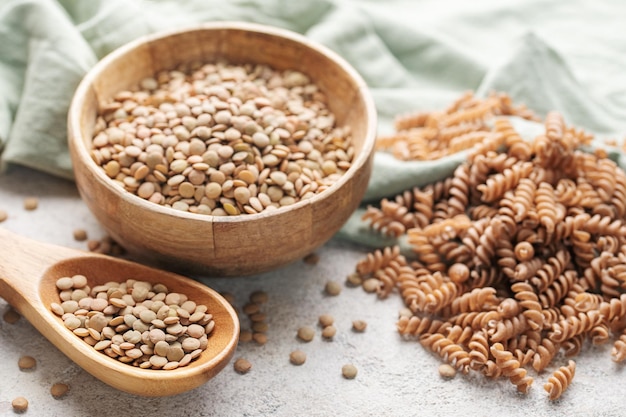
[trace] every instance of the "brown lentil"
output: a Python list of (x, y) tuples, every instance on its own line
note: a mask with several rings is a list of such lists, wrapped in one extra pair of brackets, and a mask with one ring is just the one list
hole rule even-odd
[(262, 333), (266, 333), (268, 331), (269, 327), (269, 326), (267, 323), (263, 322), (254, 322), (251, 327), (254, 332)]
[(115, 256), (123, 255), (124, 250), (114, 239), (109, 236), (104, 236), (101, 240), (96, 240), (92, 239), (87, 241), (87, 247), (89, 251), (99, 253)]
[(367, 292), (370, 293), (376, 292), (379, 288), (380, 284), (380, 281), (376, 278), (369, 278), (362, 282), (363, 289)]
[(303, 258), (303, 262), (306, 264), (310, 265), (314, 265), (318, 264), (319, 260), (320, 260), (319, 255), (316, 254), (316, 253), (312, 253), (307, 255)]
[(248, 373), (251, 369), (252, 368), (252, 364), (247, 360), (243, 358), (238, 358), (234, 363), (234, 368), (236, 372), (240, 374), (244, 374)]
[(240, 333), (239, 337), (239, 341), (245, 343), (252, 341), (252, 339), (253, 335), (251, 331), (246, 330), (242, 330)]
[(289, 358), (291, 363), (298, 366), (304, 364), (306, 360), (306, 353), (300, 350), (295, 350), (290, 353)]
[(464, 264), (460, 263), (456, 263), (451, 265), (448, 272), (451, 280), (456, 283), (460, 284), (468, 280), (470, 276), (470, 271), (468, 266)]
[(438, 370), (441, 377), (448, 379), (453, 378), (456, 374), (456, 369), (452, 366), (449, 364), (444, 363), (439, 366)]
[(258, 304), (254, 303), (247, 303), (243, 308), (243, 312), (247, 315), (251, 315), (256, 313), (260, 311), (260, 307)]
[(67, 384), (63, 383), (56, 383), (51, 386), (50, 392), (53, 397), (57, 399), (61, 398), (66, 395), (69, 391), (69, 387)]
[(22, 370), (30, 370), (36, 367), (36, 359), (30, 356), (23, 356), (19, 358), (18, 363), (18, 367)]
[(301, 340), (305, 342), (309, 342), (313, 340), (315, 333), (314, 329), (310, 327), (306, 326), (299, 328), (297, 332), (297, 337)]
[(252, 337), (255, 342), (260, 345), (263, 345), (267, 343), (267, 336), (265, 333), (261, 333), (255, 332)]
[(225, 292), (220, 293), (220, 294), (229, 304), (234, 305), (235, 303), (235, 298), (233, 294), (231, 293)]
[(256, 312), (258, 313), (251, 314), (249, 317), (252, 322), (263, 322), (267, 319), (267, 315), (265, 313), (261, 312)]
[(19, 320), (21, 316), (14, 308), (9, 306), (9, 307), (3, 315), (3, 320), (8, 323), (10, 324), (14, 324), (15, 323)]
[(331, 325), (327, 326), (322, 329), (322, 337), (326, 339), (332, 339), (336, 334), (336, 330), (335, 326)]
[(357, 332), (364, 332), (367, 326), (367, 324), (365, 321), (361, 320), (356, 320), (352, 322), (352, 329)]
[(353, 379), (356, 377), (357, 373), (357, 369), (354, 365), (350, 364), (347, 364), (342, 367), (342, 374), (344, 378), (349, 379)]
[(91, 154), (92, 158), (114, 182), (129, 192), (154, 203), (199, 214), (224, 215), (252, 214), (293, 204), (323, 191), (336, 182), (349, 168), (355, 153), (348, 128), (335, 126), (335, 117), (327, 106), (325, 96), (307, 76), (297, 71), (278, 72), (264, 65), (237, 66), (221, 63), (194, 66), (190, 72), (178, 71), (162, 72), (139, 83), (139, 91), (122, 91), (104, 107), (118, 111), (104, 111), (98, 116)]
[(88, 237), (87, 232), (85, 229), (75, 229), (73, 232), (73, 238), (77, 241), (86, 241)]
[(348, 275), (347, 274), (346, 280), (346, 284), (353, 287), (361, 286), (363, 284), (363, 280), (360, 274), (355, 272)]
[(24, 199), (23, 204), (25, 210), (31, 211), (37, 209), (39, 202), (38, 198), (36, 197), (28, 197)]
[(100, 242), (101, 241), (92, 239), (87, 241), (87, 247), (89, 251), (94, 252), (100, 247)]
[(251, 293), (249, 298), (251, 303), (259, 304), (263, 304), (267, 302), (268, 300), (268, 295), (266, 292), (262, 291), (256, 291), (252, 293)]
[(325, 291), (328, 295), (335, 296), (339, 295), (341, 292), (341, 286), (338, 282), (332, 281), (330, 281), (325, 284)]
[[(64, 325), (96, 350), (125, 363), (143, 368), (162, 369), (167, 370), (185, 366), (199, 355), (208, 346), (208, 338), (214, 328), (213, 318), (204, 305), (198, 305), (183, 294), (169, 292), (164, 285), (129, 279), (123, 282), (110, 282), (90, 288), (87, 279), (84, 275), (75, 275), (71, 277), (62, 277), (55, 281), (62, 303), (51, 303), (50, 309), (56, 314), (62, 317)], [(191, 355), (186, 360), (185, 352)]]
[(334, 318), (332, 315), (328, 314), (322, 314), (324, 315), (320, 315), (318, 319), (319, 324), (323, 327), (326, 327), (332, 325), (334, 322)]
[(14, 411), (18, 413), (21, 413), (26, 411), (28, 407), (28, 401), (26, 398), (22, 397), (18, 397), (14, 399), (13, 400), (11, 404)]

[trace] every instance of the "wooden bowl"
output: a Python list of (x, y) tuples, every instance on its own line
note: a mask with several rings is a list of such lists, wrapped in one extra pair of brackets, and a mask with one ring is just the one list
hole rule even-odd
[[(342, 226), (360, 203), (370, 178), (376, 130), (376, 113), (374, 103), (362, 78), (340, 57), (326, 48), (289, 31), (254, 24), (222, 22), (142, 38), (123, 46), (102, 59), (85, 77), (76, 91), (68, 115), (69, 144), (77, 187), (84, 201), (109, 234), (135, 258), (163, 268), (212, 276), (234, 276), (255, 274), (275, 269), (305, 256), (329, 240)], [(223, 217), (184, 212), (149, 202), (117, 186), (91, 158), (92, 137), (99, 107), (110, 100), (116, 93), (136, 86), (142, 78), (192, 62), (211, 63), (223, 58), (233, 64), (266, 64), (277, 70), (298, 70), (308, 75), (327, 96), (329, 108), (335, 115), (338, 126), (350, 126), (355, 152), (351, 167), (335, 184), (311, 198), (274, 211)]]

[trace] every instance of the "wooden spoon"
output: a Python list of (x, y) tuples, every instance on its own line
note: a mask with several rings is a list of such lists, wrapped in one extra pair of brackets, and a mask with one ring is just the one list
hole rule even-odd
[[(191, 279), (135, 263), (103, 255), (38, 242), (21, 237), (0, 228), (0, 295), (32, 324), (41, 333), (68, 357), (92, 375), (113, 387), (129, 393), (152, 397), (178, 394), (200, 386), (214, 376), (227, 365), (234, 353), (238, 342), (239, 328), (238, 318), (232, 306), (215, 291)], [(186, 366), (172, 370), (143, 369), (120, 362), (96, 350), (65, 327), (61, 319), (50, 310), (50, 303), (59, 301), (56, 279), (76, 274), (86, 275), (91, 287), (111, 281), (121, 282), (130, 278), (166, 285), (169, 291), (188, 295), (191, 300), (207, 306), (215, 321), (215, 327), (209, 338), (208, 348), (197, 359)]]

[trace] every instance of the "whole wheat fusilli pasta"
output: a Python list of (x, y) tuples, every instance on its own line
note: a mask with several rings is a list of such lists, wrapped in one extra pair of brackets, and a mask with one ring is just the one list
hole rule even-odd
[[(413, 254), (400, 262), (399, 248), (378, 250), (356, 265), (358, 274), (378, 277), (381, 283), (379, 297), (386, 297), (396, 290), (414, 315), (401, 317), (396, 326), (403, 336), (417, 338), (423, 346), (463, 372), (476, 371), (490, 378), (507, 377), (524, 394), (534, 381), (527, 371), (541, 372), (549, 368), (559, 351), (567, 357), (578, 355), (587, 339), (596, 345), (613, 340), (612, 357), (617, 363), (626, 360), (626, 175), (603, 151), (583, 152), (581, 147), (590, 143), (594, 136), (569, 125), (558, 112), (550, 112), (543, 121), (544, 131), (532, 140), (523, 139), (507, 116), (538, 120), (525, 106), (514, 106), (509, 96), (495, 93), (481, 100), (468, 92), (444, 110), (403, 115), (396, 119), (397, 134), (379, 140), (379, 150), (388, 150), (401, 159), (433, 159), (468, 148), (467, 162), (460, 165), (449, 178), (390, 197), (369, 209), (364, 219), (382, 233), (406, 236)], [(574, 361), (554, 372), (544, 386), (551, 399), (557, 399), (574, 378)]]

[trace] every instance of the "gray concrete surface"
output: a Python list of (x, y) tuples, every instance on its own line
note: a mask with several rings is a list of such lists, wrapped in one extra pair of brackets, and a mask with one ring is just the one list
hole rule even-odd
[[(263, 347), (253, 343), (240, 344), (234, 358), (245, 357), (254, 365), (247, 375), (236, 374), (231, 363), (212, 380), (197, 389), (174, 397), (142, 398), (118, 391), (104, 384), (71, 362), (22, 318), (15, 325), (0, 321), (0, 416), (12, 416), (11, 400), (20, 395), (31, 402), (25, 416), (95, 417), (148, 416), (517, 416), (626, 416), (626, 377), (624, 368), (610, 361), (610, 344), (598, 347), (586, 346), (577, 360), (576, 376), (571, 386), (559, 400), (550, 403), (542, 386), (549, 374), (534, 375), (535, 381), (528, 396), (519, 394), (508, 380), (490, 381), (475, 373), (445, 381), (438, 374), (439, 359), (414, 342), (401, 339), (396, 332), (395, 323), (401, 302), (397, 295), (382, 301), (358, 288), (344, 287), (340, 295), (329, 298), (322, 289), (329, 279), (342, 282), (367, 251), (338, 241), (331, 241), (319, 250), (320, 262), (313, 267), (300, 261), (276, 271), (253, 277), (202, 280), (214, 289), (233, 293), (238, 305), (243, 305), (252, 291), (264, 290), (271, 296), (264, 308), (269, 323), (268, 342)], [(87, 230), (91, 238), (100, 238), (105, 234), (80, 199), (73, 183), (21, 168), (13, 168), (0, 177), (0, 208), (9, 212), (9, 218), (0, 226), (34, 239), (84, 249), (86, 243), (73, 240), (72, 231), (79, 227)], [(325, 313), (334, 315), (338, 332), (332, 341), (322, 340), (316, 318)], [(310, 343), (300, 342), (295, 336), (298, 328), (305, 325), (316, 327), (316, 338)], [(54, 399), (48, 391), (55, 382), (66, 382), (72, 389), (63, 399)], [(16, 363), (23, 354), (37, 358), (37, 369), (28, 372), (20, 371)], [(303, 366), (289, 364), (289, 353), (295, 349), (303, 350), (309, 356)], [(40, 197), (40, 208), (29, 213), (22, 208), (23, 198), (32, 195)], [(353, 363), (359, 370), (356, 378), (348, 381), (341, 376), (341, 366)], [(364, 334), (350, 331), (354, 319), (363, 319), (369, 324)], [(10, 307), (0, 298), (0, 316)]]

